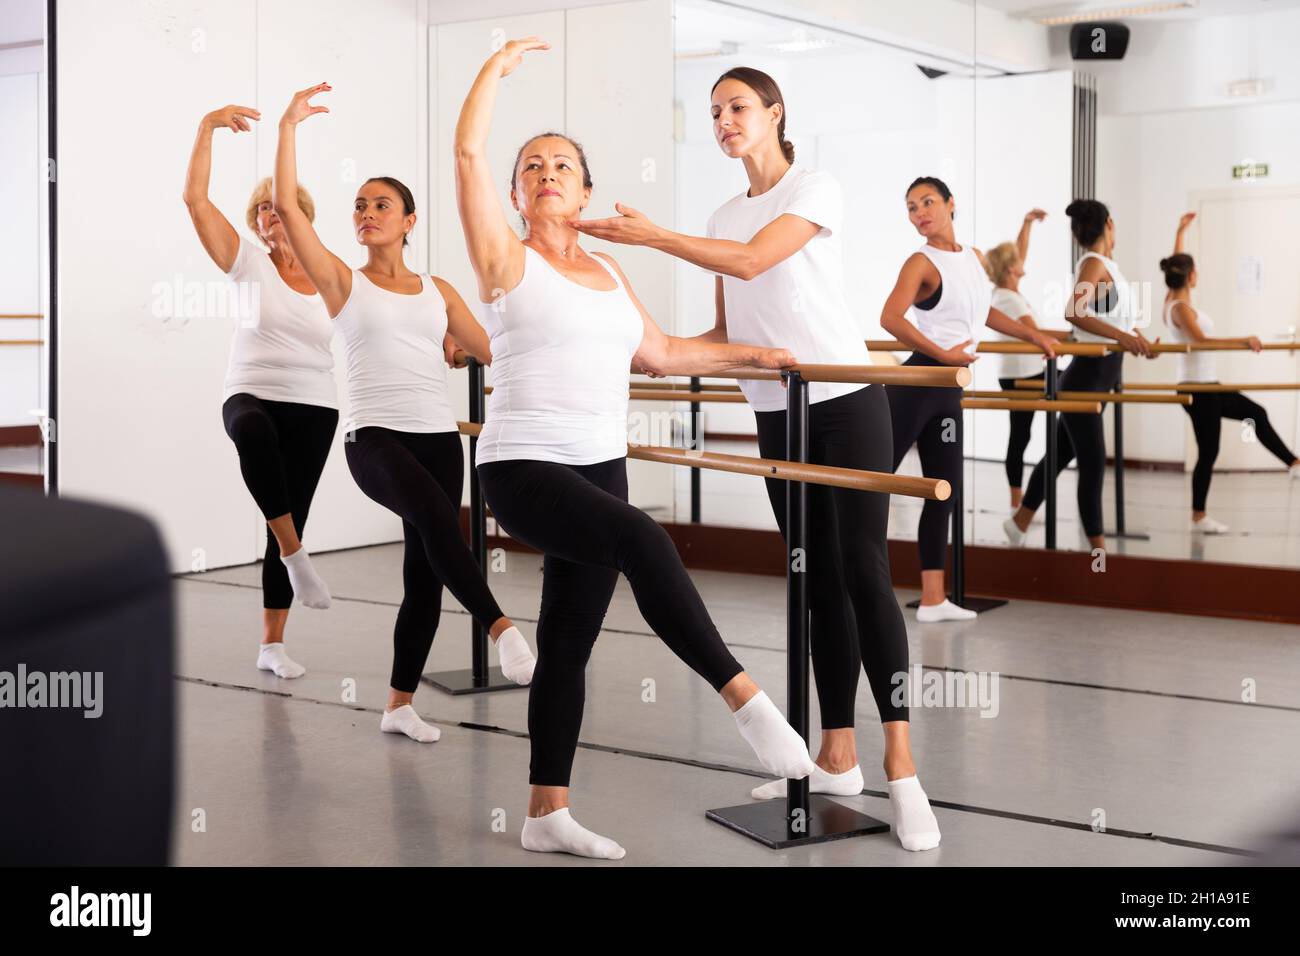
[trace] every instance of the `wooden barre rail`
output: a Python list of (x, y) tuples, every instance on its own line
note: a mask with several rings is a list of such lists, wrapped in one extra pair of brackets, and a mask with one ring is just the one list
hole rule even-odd
[[(1106, 403), (1165, 404), (1190, 405), (1190, 397), (1170, 394), (1133, 394), (1126, 391), (1118, 392), (1058, 391), (1057, 397), (1066, 400), (1096, 401)], [(1016, 390), (1026, 390), (1041, 394), (1045, 393), (1040, 379), (1027, 379), (1013, 381)], [(1122, 386), (1126, 389), (1137, 387), (1126, 383)]]
[[(891, 384), (927, 387), (964, 387), (971, 382), (971, 371), (964, 367), (916, 367), (876, 365), (862, 366), (827, 364), (797, 364), (787, 371), (797, 371), (807, 382), (831, 382), (861, 384)], [(753, 369), (737, 369), (724, 372), (713, 373), (697, 377), (755, 380), (780, 380), (782, 374), (775, 370)]]
[[(995, 354), (1043, 354), (1041, 349), (1031, 343), (1023, 342), (1010, 342), (989, 340), (977, 342), (977, 352)], [(1106, 345), (1101, 343), (1081, 343), (1061, 341), (1053, 343), (1058, 355), (1101, 357), (1106, 354)], [(895, 340), (865, 340), (869, 351), (913, 351), (910, 346)]]
[[(1191, 351), (1241, 351), (1250, 350), (1249, 346), (1243, 343), (1223, 342), (1188, 343)], [(1282, 343), (1261, 343), (1262, 350), (1275, 351), (1295, 351), (1300, 350), (1300, 342), (1284, 342)]]
[(0, 314), (0, 319), (40, 319), (44, 318), (44, 314)]
[[(961, 399), (961, 408), (973, 410), (998, 409), (1008, 411), (1054, 411), (1066, 413), (1100, 413), (1101, 406), (1099, 401), (1090, 399), (1077, 399), (1050, 401), (1041, 398), (1042, 393), (1023, 392), (1021, 399), (1005, 399), (1002, 393), (984, 392), (980, 393), (967, 393), (969, 397)], [(630, 400), (686, 402), (713, 402), (736, 403), (747, 401), (742, 395), (731, 393), (716, 393), (694, 392), (678, 389), (632, 388), (629, 393)]]
[(14, 340), (0, 340), (0, 346), (34, 346), (43, 345), (44, 341), (40, 339), (16, 339)]
[(1170, 391), (1186, 393), (1197, 392), (1260, 391), (1279, 391), (1300, 389), (1300, 382), (1293, 383), (1180, 383), (1168, 384), (1146, 383), (1124, 383), (1125, 390), (1142, 391)]
[[(888, 474), (845, 468), (687, 450), (656, 446), (643, 446), (628, 443), (628, 458), (769, 478), (943, 501), (951, 496), (951, 486), (946, 480)], [(458, 421), (459, 432), (475, 437), (480, 434), (483, 425)]]
[(1055, 400), (1037, 399), (1009, 399), (977, 398), (962, 399), (961, 404), (962, 409), (977, 410), (1029, 411), (1046, 411), (1079, 414), (1101, 414), (1102, 404), (1098, 401), (1078, 399), (1059, 399)]

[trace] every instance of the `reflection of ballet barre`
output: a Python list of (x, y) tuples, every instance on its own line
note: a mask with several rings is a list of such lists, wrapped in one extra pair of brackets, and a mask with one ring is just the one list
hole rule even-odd
[[(1163, 354), (1172, 353), (1185, 354), (1191, 351), (1190, 346), (1186, 343), (1166, 343), (1148, 342), (1148, 347), (1153, 354)], [(1101, 343), (1107, 351), (1112, 353), (1128, 351), (1124, 346), (1116, 342)]]
[(0, 340), (0, 346), (36, 346), (44, 344), (42, 339), (22, 339), (18, 340)]
[(874, 365), (868, 366), (825, 364), (798, 364), (786, 370), (736, 369), (711, 374), (706, 377), (754, 380), (780, 380), (785, 372), (797, 372), (805, 382), (828, 382), (862, 384), (892, 384), (928, 387), (964, 387), (971, 383), (971, 371), (964, 367), (919, 367)]
[[(1234, 342), (1196, 342), (1188, 344), (1191, 351), (1215, 351), (1238, 350), (1250, 350), (1250, 346), (1244, 343)], [(1261, 350), (1295, 351), (1300, 350), (1300, 342), (1283, 342), (1281, 343), (1273, 343), (1261, 344)]]
[[(1044, 354), (1038, 346), (1025, 342), (990, 341), (982, 341), (977, 344), (977, 352), (993, 354)], [(1106, 354), (1106, 346), (1101, 343), (1082, 343), (1061, 341), (1054, 343), (1054, 349), (1058, 355), (1101, 357)], [(901, 342), (893, 340), (866, 340), (868, 351), (912, 351), (911, 347)]]
[[(951, 494), (951, 486), (946, 480), (888, 474), (846, 468), (697, 451), (660, 446), (647, 446), (628, 443), (628, 458), (768, 478), (936, 500), (947, 500)], [(467, 422), (457, 422), (461, 434), (477, 436), (483, 425)]]
[[(1001, 393), (994, 392), (968, 393), (961, 403), (962, 408), (971, 410), (998, 409), (1012, 411), (1055, 411), (1069, 413), (1100, 413), (1099, 401), (1088, 399), (1073, 399), (1066, 401), (1049, 402), (1030, 393), (1024, 393), (1026, 397), (1020, 400), (1004, 400)], [(736, 393), (696, 392), (671, 388), (647, 388), (631, 388), (629, 396), (631, 400), (648, 400), (686, 402), (711, 402), (734, 403), (747, 401), (744, 396)]]
[[(1138, 395), (1121, 392), (1064, 391), (1056, 393), (1061, 399), (1110, 403), (1172, 404), (1187, 405), (1192, 401), (1189, 396), (1157, 394), (1146, 394)], [(1013, 383), (1017, 390), (1033, 391), (1038, 394), (1042, 394), (1041, 382), (1034, 379), (1017, 380)], [(1125, 382), (1124, 389), (1141, 387)], [(1024, 392), (1004, 392), (1003, 394), (1022, 394)], [(983, 394), (999, 394), (997, 393), (979, 393)]]
[(1187, 383), (1167, 384), (1145, 383), (1125, 383), (1125, 389), (1148, 391), (1173, 391), (1182, 393), (1205, 392), (1209, 393), (1239, 391), (1283, 391), (1300, 389), (1300, 382), (1284, 383), (1252, 383), (1226, 384), (1225, 383)]

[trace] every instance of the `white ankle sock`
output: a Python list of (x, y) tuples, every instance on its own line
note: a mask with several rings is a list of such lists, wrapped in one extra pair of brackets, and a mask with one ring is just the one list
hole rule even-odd
[(496, 642), (500, 666), (505, 677), (517, 684), (526, 685), (531, 682), (536, 660), (523, 635), (514, 625), (501, 632)]
[(907, 850), (918, 851), (930, 849), (939, 846), (940, 834), (937, 820), (917, 777), (913, 776), (887, 782), (887, 786), (894, 816), (895, 830), (901, 844)]
[(300, 547), (299, 550), (287, 556), (281, 556), (281, 560), (287, 570), (291, 585), (295, 594), (304, 606), (317, 609), (324, 609), (330, 607), (331, 599), (329, 591), (325, 583), (316, 572), (305, 547)]
[(802, 738), (790, 725), (764, 691), (760, 691), (734, 713), (740, 733), (754, 750), (764, 768), (770, 772), (783, 778), (801, 779), (813, 773), (815, 765)]
[(421, 743), (436, 742), (440, 736), (439, 729), (423, 721), (415, 710), (409, 703), (393, 710), (385, 712), (381, 720), (381, 731), (389, 733), (401, 733)]
[(1027, 532), (1021, 530), (1015, 522), (1013, 518), (1008, 518), (1003, 523), (1002, 527), (1008, 539), (1009, 544), (1013, 547), (1020, 547), (1024, 546)]
[(256, 666), (259, 669), (271, 671), (278, 677), (286, 679), (292, 679), (302, 677), (306, 672), (306, 668), (289, 658), (282, 642), (261, 644)]
[(949, 621), (964, 621), (973, 620), (978, 616), (976, 612), (961, 607), (946, 599), (938, 605), (918, 605), (917, 610), (917, 621), (923, 623), (929, 623)]
[(538, 852), (564, 852), (588, 858), (618, 860), (625, 856), (626, 851), (614, 841), (594, 833), (579, 824), (572, 818), (569, 808), (564, 807), (540, 817), (526, 817), (521, 836), (522, 846), (527, 850)]
[[(860, 766), (856, 765), (847, 772), (833, 774), (816, 765), (810, 777), (810, 793), (823, 793), (844, 796), (858, 795), (863, 790), (864, 782)], [(787, 796), (787, 780), (780, 779), (752, 788), (751, 796), (756, 799), (783, 798)]]

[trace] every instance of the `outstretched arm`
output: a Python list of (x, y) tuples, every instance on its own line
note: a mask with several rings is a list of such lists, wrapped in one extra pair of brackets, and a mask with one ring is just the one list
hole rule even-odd
[(518, 284), (523, 274), (524, 248), (509, 223), (493, 183), (486, 152), (486, 147), (495, 100), (501, 79), (519, 66), (526, 52), (549, 49), (548, 43), (535, 37), (510, 41), (485, 62), (468, 94), (457, 122), (454, 141), (455, 177), (457, 204), (470, 261), (478, 280), (480, 301), (489, 302)]
[(1043, 220), (1047, 215), (1044, 210), (1036, 208), (1025, 215), (1023, 222), (1016, 241), (1016, 246), (1020, 260), (1023, 264), (1027, 259), (1031, 229), (1034, 223)]
[(216, 128), (229, 128), (237, 133), (250, 130), (249, 121), (260, 119), (260, 113), (252, 108), (234, 105), (229, 105), (205, 115), (200, 123), (188, 166), (183, 198), (202, 245), (213, 261), (226, 274), (233, 268), (239, 246), (239, 236), (234, 228), (208, 197), (210, 177), (212, 133)]
[(312, 282), (320, 293), (331, 317), (337, 316), (350, 296), (352, 280), (351, 269), (322, 244), (311, 223), (299, 207), (297, 199), (298, 183), (296, 164), (296, 126), (309, 116), (328, 111), (327, 107), (310, 105), (309, 97), (332, 89), (326, 82), (295, 93), (279, 124), (279, 137), (272, 186), (272, 200), (276, 213), (284, 227), (292, 248)]
[(1184, 245), (1185, 233), (1196, 216), (1194, 212), (1184, 213), (1180, 220), (1177, 228), (1174, 249), (1174, 255), (1180, 254), (1184, 252)]

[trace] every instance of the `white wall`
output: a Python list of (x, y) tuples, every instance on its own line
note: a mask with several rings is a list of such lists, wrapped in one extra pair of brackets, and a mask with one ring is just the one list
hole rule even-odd
[[(360, 180), (379, 173), (406, 179), (419, 199), (429, 192), (424, 178), (426, 34), (421, 0), (256, 2), (252, 0), (198, 0), (182, 8), (140, 0), (110, 4), (65, 0), (59, 6), (61, 318), (59, 440), (62, 494), (105, 500), (145, 512), (160, 524), (175, 571), (190, 570), (197, 551), (210, 567), (249, 562), (262, 552), (263, 525), (239, 475), (236, 456), (221, 426), (220, 396), (233, 324), (229, 319), (154, 317), (152, 307), (158, 283), (220, 280), (197, 241), (180, 196), (195, 127), (205, 112), (230, 102), (256, 105), (265, 117), (253, 135), (215, 134), (211, 195), (240, 232), (247, 195), (257, 179), (270, 173), (277, 119), (294, 90), (326, 78), (335, 86), (328, 115), (314, 117), (300, 129), (303, 180), (317, 200), (317, 226), (325, 242), (347, 261), (361, 264), (349, 225), (351, 199)], [(313, 550), (398, 539), (398, 519), (363, 497), (347, 473), (338, 436), (305, 535)], [(427, 267), (419, 240), (409, 261), (414, 269)], [(129, 120), (109, 104), (138, 104)], [(344, 392), (340, 343), (336, 338), (337, 378)]]
[[(42, 254), (45, 242), (41, 215), (45, 182), (43, 172), (41, 140), (42, 74), (36, 71), (0, 75), (0, 129), (5, 130), (0, 142), (0, 209), (5, 210), (5, 227), (0, 234), (0, 314), (40, 315), (43, 311)], [(42, 406), (43, 348), (32, 346), (0, 346), (0, 426), (33, 425), (39, 421), (30, 412)], [(42, 338), (42, 319), (0, 319), (0, 340), (37, 340)]]

